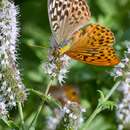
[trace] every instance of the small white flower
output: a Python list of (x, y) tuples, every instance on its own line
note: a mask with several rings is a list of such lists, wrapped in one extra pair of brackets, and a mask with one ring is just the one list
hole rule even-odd
[(6, 114), (7, 116), (8, 111), (6, 109), (6, 104), (4, 102), (0, 102), (0, 116), (4, 118), (5, 116)]
[[(125, 66), (126, 65), (120, 62), (117, 66), (119, 68), (124, 68)], [(123, 60), (125, 60), (124, 58)]]
[[(129, 61), (129, 58), (127, 57), (122, 60), (126, 65)], [(125, 66), (124, 64), (124, 66), (123, 69)]]
[(118, 127), (118, 130), (123, 130), (123, 125), (120, 124)]
[(70, 110), (66, 107), (64, 107), (64, 109), (65, 113), (69, 114), (70, 112)]

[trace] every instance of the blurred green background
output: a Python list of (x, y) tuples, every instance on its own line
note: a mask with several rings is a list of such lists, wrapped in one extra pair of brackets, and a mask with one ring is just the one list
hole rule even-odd
[[(15, 4), (19, 7), (20, 13), (18, 17), (20, 30), (20, 35), (18, 43), (19, 45), (18, 54), (19, 52), (19, 64), (21, 68), (23, 80), (27, 88), (32, 88), (43, 91), (47, 85), (48, 79), (47, 75), (43, 73), (42, 65), (43, 61), (47, 60), (48, 49), (46, 47), (45, 49), (29, 46), (30, 44), (44, 46), (49, 46), (49, 38), (51, 34), (48, 18), (47, 7), (47, 0), (15, 0)], [(84, 118), (87, 118), (94, 109), (96, 107), (99, 95), (97, 92), (98, 89), (105, 91), (103, 92), (108, 92), (115, 82), (108, 72), (112, 71), (112, 68), (104, 67), (98, 67), (81, 63), (73, 60), (70, 71), (68, 75), (66, 84), (71, 84), (79, 87), (80, 91), (80, 95), (81, 101), (83, 106), (88, 108)], [(97, 22), (101, 24), (111, 28), (114, 33), (116, 38), (116, 42), (115, 46), (117, 54), (122, 58), (125, 49), (124, 40), (130, 40), (130, 0), (88, 0), (88, 4), (90, 8), (92, 16), (92, 22)], [(116, 126), (117, 124), (115, 116), (115, 112), (107, 111), (103, 111), (92, 124), (88, 130), (117, 130)], [(41, 101), (39, 98), (31, 94), (29, 94), (27, 102), (25, 104), (24, 109), (25, 119), (29, 121), (34, 112), (36, 111)], [(38, 122), (37, 130), (45, 130), (44, 127), (45, 121), (44, 116), (45, 118), (45, 112), (43, 111)], [(113, 100), (118, 101), (119, 95), (117, 92), (112, 98)]]

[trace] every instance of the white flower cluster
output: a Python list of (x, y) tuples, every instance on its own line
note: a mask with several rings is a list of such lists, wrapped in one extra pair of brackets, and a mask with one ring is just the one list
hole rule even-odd
[(16, 64), (16, 41), (18, 33), (16, 17), (17, 15), (17, 10), (13, 2), (9, 2), (8, 0), (2, 0), (0, 4), (0, 117), (6, 115), (8, 112), (8, 110), (15, 106), (17, 101), (24, 102), (26, 98), (26, 91), (24, 86), (22, 82), (20, 77), (20, 73), (18, 69), (17, 70), (18, 66)]
[(118, 130), (124, 130), (122, 129), (126, 128), (130, 129), (130, 85), (126, 84), (128, 83), (122, 82), (121, 87), (122, 88), (120, 88), (123, 93), (123, 98), (119, 104), (118, 105), (118, 109), (117, 114), (116, 112), (119, 121)]
[(48, 58), (48, 62), (44, 65), (45, 72), (50, 75), (51, 78), (55, 78), (56, 77), (61, 85), (63, 83), (65, 82), (64, 80), (66, 77), (66, 73), (68, 72), (70, 59), (67, 55), (60, 55), (58, 49), (54, 48), (52, 48), (49, 52)]
[(48, 129), (46, 130), (54, 130), (59, 129), (64, 127), (66, 129), (78, 130), (78, 129), (82, 123), (83, 121), (82, 113), (86, 111), (85, 110), (81, 108), (79, 104), (75, 102), (72, 102), (68, 101), (68, 103), (61, 109), (59, 109), (55, 110), (55, 117), (50, 117), (48, 121)]
[(78, 103), (74, 102), (67, 101), (69, 102), (64, 106), (63, 110), (64, 114), (64, 121), (66, 124), (66, 128), (70, 129), (71, 128), (74, 130), (78, 130), (78, 129), (81, 125), (83, 122), (83, 120), (82, 113), (85, 112), (85, 109), (81, 108), (81, 107)]
[(54, 111), (54, 116), (49, 116), (47, 120), (47, 128), (45, 129), (50, 130), (56, 130), (57, 127), (61, 120), (63, 116), (63, 112), (59, 109), (57, 107)]
[[(117, 116), (119, 122), (118, 129), (118, 130), (122, 130), (127, 127), (128, 127), (128, 124), (130, 124), (130, 60), (129, 61), (130, 55), (130, 42), (126, 41), (125, 44), (126, 46), (127, 44), (127, 51), (125, 53), (125, 58), (121, 60), (120, 64), (119, 64), (115, 67), (113, 72), (112, 75), (113, 76), (116, 78), (120, 78), (121, 82), (120, 87), (119, 85), (119, 90), (120, 90), (123, 96), (123, 97), (121, 101), (118, 105)], [(129, 126), (128, 130), (129, 128), (130, 130), (130, 125)]]

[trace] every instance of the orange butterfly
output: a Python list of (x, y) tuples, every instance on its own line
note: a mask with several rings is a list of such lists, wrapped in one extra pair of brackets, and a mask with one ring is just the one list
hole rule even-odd
[[(50, 23), (54, 38), (55, 38), (58, 45), (61, 46), (60, 50), (59, 50), (61, 55), (66, 54), (72, 58), (85, 63), (101, 66), (112, 66), (118, 64), (120, 61), (115, 52), (114, 48), (112, 47), (115, 40), (113, 33), (107, 28), (98, 24), (93, 24), (85, 26), (90, 18), (90, 13), (89, 8), (85, 0), (49, 0), (48, 5), (48, 10)], [(67, 46), (65, 42), (65, 41), (67, 41)], [(84, 26), (83, 27), (83, 28), (80, 27)]]
[(71, 85), (67, 85), (63, 86), (62, 87), (60, 86), (51, 86), (49, 92), (50, 95), (56, 99), (60, 101), (63, 106), (66, 104), (67, 104), (68, 101), (73, 102), (75, 102), (79, 104), (80, 102), (79, 96), (79, 92), (78, 88), (74, 87)]

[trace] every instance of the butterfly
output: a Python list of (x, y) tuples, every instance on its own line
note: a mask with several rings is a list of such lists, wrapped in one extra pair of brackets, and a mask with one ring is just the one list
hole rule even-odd
[(71, 85), (63, 85), (65, 86), (60, 87), (62, 86), (51, 86), (49, 92), (50, 95), (54, 98), (60, 101), (58, 102), (61, 102), (62, 106), (66, 105), (68, 102), (68, 101), (72, 102), (76, 102), (76, 103), (80, 104), (79, 93), (79, 92), (78, 88), (75, 87)]
[(53, 36), (55, 38), (56, 42), (60, 47), (59, 51), (61, 55), (65, 54), (74, 59), (82, 62), (94, 65), (101, 66), (112, 66), (118, 64), (120, 61), (114, 50), (113, 45), (115, 41), (115, 39), (114, 35), (111, 31), (111, 30), (101, 25), (97, 24), (93, 24), (87, 25), (88, 21), (90, 20), (91, 16), (88, 5), (87, 6), (86, 0), (48, 0), (48, 12), (50, 24)]

